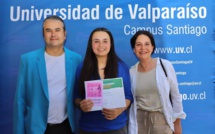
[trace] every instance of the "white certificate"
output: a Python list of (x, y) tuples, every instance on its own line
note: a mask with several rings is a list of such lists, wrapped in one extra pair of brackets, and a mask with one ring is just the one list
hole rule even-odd
[(106, 108), (116, 108), (125, 107), (126, 105), (124, 89), (123, 83), (123, 79), (121, 78), (114, 78), (110, 79), (104, 79), (103, 82), (103, 107)]

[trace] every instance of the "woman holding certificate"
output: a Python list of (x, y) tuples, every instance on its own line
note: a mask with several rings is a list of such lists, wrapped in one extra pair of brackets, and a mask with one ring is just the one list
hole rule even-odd
[[(114, 45), (114, 41), (113, 37), (111, 33), (108, 29), (104, 28), (95, 28), (91, 33), (89, 39), (85, 57), (83, 63), (80, 64), (77, 70), (76, 76), (75, 97), (75, 104), (79, 107), (81, 111), (81, 115), (78, 126), (79, 128), (79, 134), (127, 134), (127, 129), (126, 125), (127, 121), (127, 115), (126, 111), (125, 111), (133, 100), (131, 90), (129, 71), (125, 63), (116, 55)], [(124, 93), (124, 98), (125, 106), (121, 107), (111, 108), (106, 108), (104, 107), (100, 110), (93, 110), (94, 106), (100, 104), (99, 99), (99, 93), (101, 92), (101, 88), (106, 86), (99, 84), (100, 80), (119, 78), (122, 78), (123, 84), (122, 82)], [(98, 97), (98, 102), (95, 103), (96, 99), (93, 100), (86, 97), (90, 96), (95, 98)], [(91, 81), (95, 82), (89, 86), (90, 87), (86, 86), (86, 82), (90, 82)], [(116, 100), (113, 104), (118, 103)]]
[(147, 31), (139, 31), (130, 39), (132, 49), (136, 56), (140, 60), (135, 65), (131, 67), (130, 71), (132, 90), (135, 99), (130, 108), (129, 117), (129, 134), (182, 134), (181, 119), (185, 119), (186, 115), (183, 110), (181, 98), (178, 87), (176, 75), (174, 69), (172, 65), (168, 60), (157, 58), (153, 58), (151, 57), (156, 47), (153, 35)]

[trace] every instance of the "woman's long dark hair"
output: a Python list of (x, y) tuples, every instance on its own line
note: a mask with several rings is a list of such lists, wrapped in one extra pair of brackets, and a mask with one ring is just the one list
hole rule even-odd
[(95, 54), (92, 49), (92, 37), (95, 32), (101, 31), (105, 32), (109, 35), (110, 39), (111, 46), (108, 55), (106, 67), (104, 68), (104, 72), (105, 78), (116, 78), (118, 74), (118, 61), (122, 61), (120, 59), (115, 52), (114, 44), (114, 40), (112, 35), (110, 31), (108, 29), (101, 27), (102, 28), (97, 28), (92, 31), (89, 38), (88, 43), (88, 44), (85, 56), (83, 63), (83, 65), (78, 82), (78, 86), (80, 95), (84, 98), (85, 94), (84, 81), (91, 80), (93, 79), (94, 80), (100, 79), (98, 71), (98, 62)]

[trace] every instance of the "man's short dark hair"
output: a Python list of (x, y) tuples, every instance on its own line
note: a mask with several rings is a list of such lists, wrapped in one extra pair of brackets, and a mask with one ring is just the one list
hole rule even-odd
[(51, 20), (49, 19), (54, 20), (58, 20), (62, 22), (63, 24), (63, 30), (66, 31), (66, 27), (64, 22), (62, 18), (56, 15), (51, 15), (53, 16), (49, 16), (45, 19), (44, 19), (42, 27), (43, 36), (44, 34), (44, 24), (46, 20)]

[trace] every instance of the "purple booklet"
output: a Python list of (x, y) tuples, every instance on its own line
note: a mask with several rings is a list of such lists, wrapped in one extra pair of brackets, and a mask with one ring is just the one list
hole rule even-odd
[(91, 99), (93, 101), (94, 105), (92, 109), (90, 110), (93, 111), (101, 110), (103, 106), (103, 82), (100, 80), (94, 80), (92, 81), (85, 81), (85, 87), (86, 99)]

